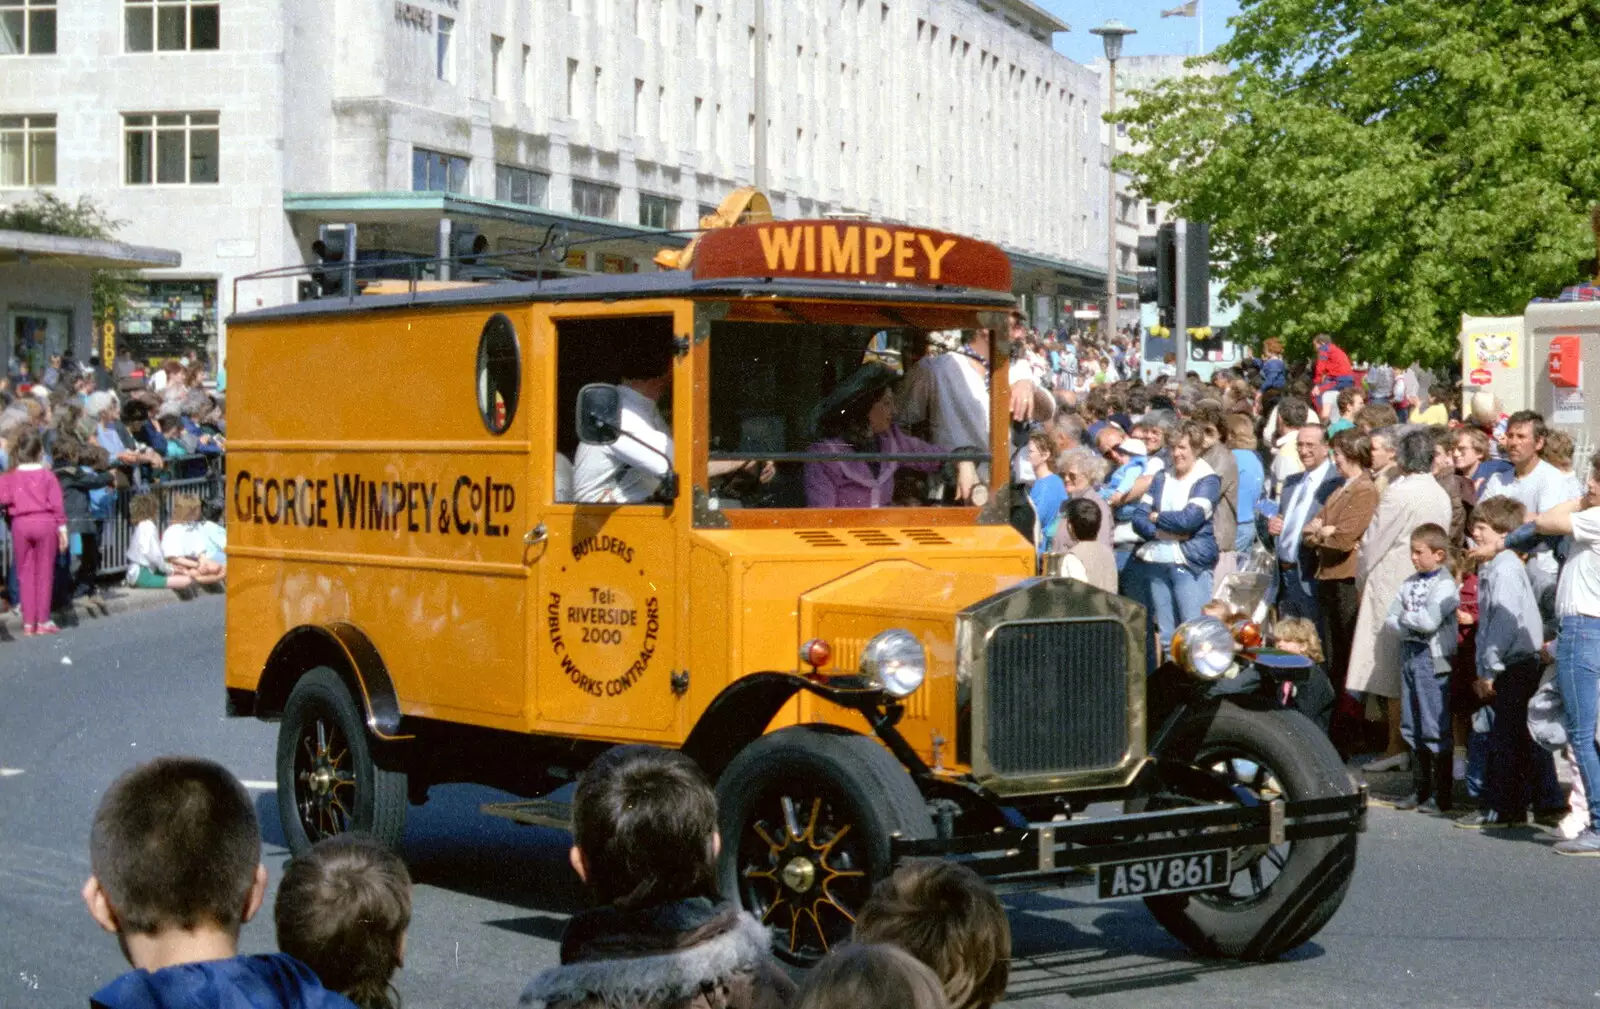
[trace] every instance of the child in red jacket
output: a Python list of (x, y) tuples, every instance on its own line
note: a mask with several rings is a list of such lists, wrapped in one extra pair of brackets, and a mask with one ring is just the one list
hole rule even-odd
[(54, 473), (42, 463), (43, 445), (39, 432), (29, 429), (18, 435), (12, 454), (14, 465), (12, 470), (0, 476), (0, 507), (8, 512), (19, 579), (24, 636), (59, 633), (59, 629), (51, 619), (51, 601), (57, 553), (67, 549), (68, 535), (61, 487)]

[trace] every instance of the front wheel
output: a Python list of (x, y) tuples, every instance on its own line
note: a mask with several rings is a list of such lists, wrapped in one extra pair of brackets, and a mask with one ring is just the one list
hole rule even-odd
[(890, 841), (895, 836), (917, 839), (932, 837), (933, 826), (923, 798), (902, 765), (874, 738), (815, 727), (790, 727), (765, 736), (740, 751), (718, 780), (717, 791), (722, 847), (719, 871), (724, 897), (735, 899), (768, 928), (776, 955), (794, 965), (807, 967), (850, 939), (856, 915), (875, 883), (891, 872)]
[(337, 673), (322, 666), (309, 672), (296, 684), (287, 701), (279, 728), (277, 752), (278, 807), (285, 838), (293, 854), (302, 854), (319, 840), (346, 832), (363, 832), (391, 849), (399, 844), (408, 807), (406, 773), (378, 766), (359, 707)]
[[(1238, 849), (1230, 854), (1231, 881), (1228, 889), (1146, 898), (1147, 907), (1165, 928), (1195, 951), (1208, 955), (1248, 960), (1269, 960), (1307, 941), (1329, 921), (1342, 903), (1354, 871), (1357, 842), (1354, 833)], [(1301, 713), (1284, 710), (1253, 711), (1224, 702), (1214, 709), (1198, 713), (1177, 728), (1180, 752), (1194, 755), (1185, 761), (1245, 805), (1279, 799), (1286, 802), (1346, 795), (1355, 787), (1330, 741)], [(1182, 806), (1195, 798), (1167, 794), (1151, 801), (1148, 808)]]

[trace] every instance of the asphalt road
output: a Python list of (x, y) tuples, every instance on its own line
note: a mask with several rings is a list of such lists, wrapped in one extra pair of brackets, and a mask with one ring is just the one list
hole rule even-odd
[[(1183, 1007), (1524, 1007), (1600, 1005), (1600, 860), (1562, 859), (1550, 853), (1544, 835), (1501, 837), (1456, 829), (1437, 819), (1376, 808), (1362, 846), (1356, 879), (1342, 910), (1318, 937), (1278, 964), (1240, 965), (1195, 958), (1162, 931), (1137, 902), (1095, 903), (1087, 890), (1058, 891), (1009, 897), (1016, 958), (1009, 1000), (1018, 1006)], [(0, 643), (0, 1008), (84, 1006), (89, 993), (125, 969), (114, 940), (91, 923), (77, 895), (86, 874), (88, 825), (104, 787), (128, 765), (160, 754), (191, 753), (218, 759), (255, 788), (274, 885), (285, 859), (272, 790), (274, 727), (222, 717), (220, 599), (94, 621), (54, 638)], [(418, 884), (407, 966), (396, 980), (408, 1007), (511, 1006), (529, 975), (554, 961), (565, 918), (583, 899), (565, 862), (566, 835), (483, 817), (477, 807), (499, 793), (459, 785), (435, 790), (428, 804), (413, 810), (403, 848)], [(245, 951), (273, 948), (269, 913), (244, 930)]]

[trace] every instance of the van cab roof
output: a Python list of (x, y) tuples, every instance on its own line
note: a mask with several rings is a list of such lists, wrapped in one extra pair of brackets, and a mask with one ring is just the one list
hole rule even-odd
[(488, 282), (477, 286), (399, 294), (322, 298), (238, 313), (227, 318), (228, 325), (283, 319), (412, 308), (568, 301), (606, 301), (670, 298), (734, 299), (814, 299), (845, 302), (898, 303), (1008, 310), (1016, 307), (1013, 295), (987, 289), (781, 278), (724, 278), (698, 279), (689, 271), (664, 270), (646, 273), (595, 275), (542, 280)]

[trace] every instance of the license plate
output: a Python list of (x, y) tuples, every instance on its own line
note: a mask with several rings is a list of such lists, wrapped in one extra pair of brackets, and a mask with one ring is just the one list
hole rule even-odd
[(1229, 851), (1218, 850), (1166, 857), (1102, 864), (1097, 866), (1098, 899), (1108, 900), (1205, 890), (1223, 887), (1229, 884)]

